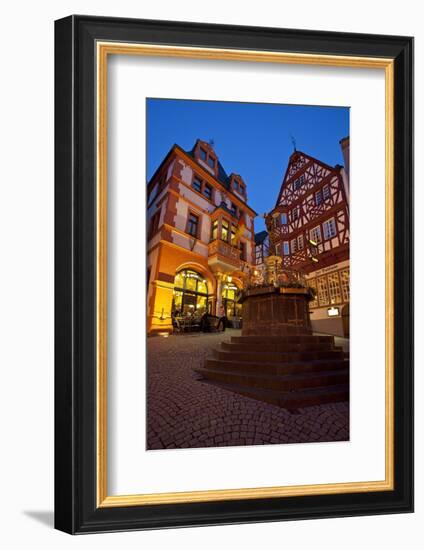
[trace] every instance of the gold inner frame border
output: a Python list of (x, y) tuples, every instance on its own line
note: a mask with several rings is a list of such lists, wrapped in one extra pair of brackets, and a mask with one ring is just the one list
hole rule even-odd
[[(96, 98), (97, 102), (97, 172), (96, 181), (97, 195), (96, 222), (97, 240), (96, 269), (97, 273), (97, 297), (96, 374), (97, 386), (96, 435), (97, 507), (112, 507), (220, 501), (247, 499), (293, 497), (298, 496), (384, 491), (394, 490), (394, 193), (394, 60), (390, 58), (380, 58), (225, 49), (97, 41), (96, 46), (97, 80)], [(122, 495), (109, 496), (107, 489), (107, 267), (107, 64), (109, 55), (128, 55), (275, 63), (341, 67), (381, 69), (385, 71), (385, 285), (385, 480), (321, 484), (225, 489), (179, 492)]]

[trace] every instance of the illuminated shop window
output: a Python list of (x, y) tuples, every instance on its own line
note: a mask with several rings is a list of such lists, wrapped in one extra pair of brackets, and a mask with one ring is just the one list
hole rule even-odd
[(174, 283), (173, 300), (172, 310), (176, 316), (200, 316), (207, 311), (208, 295), (208, 287), (207, 282), (202, 275), (192, 270), (183, 270), (175, 275)]
[(330, 304), (329, 303), (329, 297), (327, 283), (327, 278), (325, 277), (321, 277), (317, 279), (317, 292), (319, 304), (321, 306)]
[(341, 302), (341, 290), (339, 278), (339, 274), (337, 272), (328, 275), (328, 284), (330, 299), (330, 304), (335, 304)]

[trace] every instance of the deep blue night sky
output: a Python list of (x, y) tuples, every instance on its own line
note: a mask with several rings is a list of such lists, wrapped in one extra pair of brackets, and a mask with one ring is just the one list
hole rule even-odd
[(292, 135), (295, 139), (297, 149), (313, 156), (331, 165), (344, 164), (339, 141), (349, 134), (349, 107), (325, 107), (180, 100), (147, 99), (147, 175), (148, 181), (175, 142), (187, 151), (192, 148), (197, 138), (207, 141), (213, 139), (215, 152), (227, 173), (235, 172), (241, 175), (247, 185), (248, 203), (259, 215), (255, 220), (255, 232), (264, 229), (264, 223), (260, 216), (274, 207), (290, 155), (293, 151)]

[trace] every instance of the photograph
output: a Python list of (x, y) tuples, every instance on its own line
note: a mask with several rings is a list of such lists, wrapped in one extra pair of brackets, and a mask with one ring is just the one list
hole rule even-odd
[(331, 106), (257, 103), (147, 97), (146, 102), (147, 217), (146, 237), (147, 403), (146, 450), (152, 450), (349, 441), (349, 354), (350, 246), (349, 202), (350, 106)]
[[(280, 13), (284, 17), (235, 25), (241, 12), (227, 3), (219, 23), (185, 21), (180, 6), (171, 5), (166, 19), (67, 14), (55, 21), (54, 74), (55, 133), (54, 454), (54, 525), (56, 530), (75, 534), (290, 521), (307, 526), (302, 520), (351, 517), (377, 515), (410, 513), (414, 510), (413, 323), (413, 36), (397, 34), (377, 12), (357, 13), (358, 32), (353, 32), (351, 16), (343, 29), (329, 27), (321, 5), (307, 25), (299, 22), (298, 6)], [(401, 542), (408, 521), (389, 520), (386, 540)], [(328, 548), (327, 527), (310, 536), (307, 547), (319, 540)], [(332, 537), (337, 544), (346, 537), (346, 524), (337, 520), (341, 527)], [(39, 212), (19, 195), (21, 207)], [(28, 258), (18, 246), (14, 258)], [(17, 228), (16, 210), (8, 228)], [(360, 540), (348, 537), (356, 549)]]

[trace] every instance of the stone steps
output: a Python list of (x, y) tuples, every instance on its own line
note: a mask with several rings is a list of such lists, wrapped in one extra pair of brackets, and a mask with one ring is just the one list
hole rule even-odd
[(306, 343), (329, 342), (334, 343), (334, 336), (321, 335), (302, 334), (300, 335), (266, 336), (268, 335), (260, 336), (232, 336), (229, 343), (240, 344), (240, 343), (249, 344), (274, 344), (290, 342), (291, 343)]
[(341, 369), (328, 371), (308, 372), (280, 375), (257, 372), (248, 372), (207, 368), (205, 369), (196, 369), (197, 372), (209, 380), (219, 383), (248, 387), (252, 389), (260, 389), (286, 391), (290, 391), (320, 387), (326, 387), (344, 384), (348, 386), (349, 380), (349, 369)]
[(349, 363), (347, 359), (327, 360), (319, 360), (312, 362), (304, 361), (281, 363), (272, 362), (272, 363), (253, 361), (239, 361), (231, 360), (225, 361), (217, 359), (207, 359), (205, 363), (204, 369), (239, 372), (252, 373), (260, 373), (278, 375), (286, 375), (305, 372), (330, 371), (337, 371), (345, 369), (349, 367)]
[(244, 336), (232, 337), (229, 342), (223, 342), (220, 348), (214, 351), (214, 357), (207, 359), (203, 367), (194, 369), (203, 381), (246, 396), (290, 409), (326, 403), (349, 400), (349, 354), (334, 345), (334, 336), (318, 336), (300, 331), (295, 326), (296, 332), (279, 336)]
[(219, 349), (214, 351), (215, 357), (224, 361), (234, 360), (237, 361), (249, 361), (256, 360), (260, 362), (279, 362), (310, 361), (326, 359), (343, 359), (345, 353), (340, 349), (325, 349), (321, 351), (317, 350), (313, 351), (292, 351), (288, 352), (260, 351), (253, 351), (249, 350), (245, 351), (226, 351)]
[(330, 340), (323, 342), (317, 342), (313, 341), (305, 342), (291, 342), (245, 343), (221, 342), (221, 348), (224, 351), (251, 351), (256, 353), (261, 352), (304, 352), (330, 350), (341, 351), (341, 348), (334, 346), (334, 342)]

